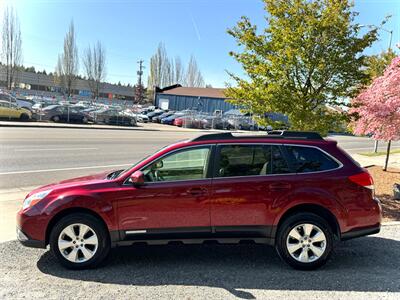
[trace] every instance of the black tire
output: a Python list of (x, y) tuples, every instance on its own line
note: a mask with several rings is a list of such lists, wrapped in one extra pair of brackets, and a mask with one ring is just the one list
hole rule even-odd
[[(278, 254), (282, 260), (295, 269), (304, 270), (313, 270), (318, 268), (325, 264), (330, 257), (333, 247), (334, 237), (332, 229), (326, 221), (318, 215), (311, 213), (297, 213), (291, 216), (290, 216), (279, 226), (276, 239), (275, 247)], [(326, 239), (325, 250), (321, 256), (317, 260), (310, 262), (301, 262), (291, 256), (286, 245), (288, 236), (291, 230), (304, 223), (315, 225), (324, 233)]]
[(53, 118), (52, 116), (52, 121), (55, 122), (59, 122), (60, 121), (60, 117), (58, 116), (54, 116)]
[(24, 113), (23, 112), (20, 116), (20, 120), (22, 121), (26, 121), (29, 120), (29, 115), (28, 115)]
[[(66, 216), (56, 223), (51, 232), (49, 240), (51, 251), (61, 264), (63, 266), (69, 269), (73, 269), (77, 270), (82, 269), (94, 268), (103, 262), (109, 253), (110, 249), (110, 241), (109, 232), (102, 222), (92, 215), (83, 213), (75, 213)], [(72, 262), (65, 258), (59, 249), (58, 244), (58, 240), (61, 233), (67, 226), (77, 223), (87, 225), (94, 231), (97, 236), (98, 242), (97, 249), (94, 255), (89, 260), (82, 262)]]
[(84, 116), (82, 119), (82, 123), (85, 124), (89, 123), (88, 122), (88, 118)]

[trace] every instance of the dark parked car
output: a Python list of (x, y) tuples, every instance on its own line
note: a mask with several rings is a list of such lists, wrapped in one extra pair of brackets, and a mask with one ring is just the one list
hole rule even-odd
[(42, 120), (47, 120), (55, 122), (60, 122), (81, 123), (88, 123), (89, 120), (87, 116), (78, 108), (71, 107), (67, 106), (57, 105), (51, 105), (46, 107), (39, 113)]
[(164, 113), (164, 111), (162, 110), (154, 110), (156, 111), (149, 112), (146, 114), (150, 121), (151, 120), (152, 120), (153, 117), (156, 117)]
[(177, 112), (165, 118), (161, 119), (161, 122), (162, 124), (173, 125), (173, 124), (175, 120), (175, 119), (185, 116), (186, 113), (182, 112)]
[[(52, 252), (65, 267), (76, 269), (94, 267), (105, 259), (111, 247), (137, 243), (164, 244), (171, 242), (200, 243), (211, 240), (223, 243), (237, 243), (249, 240), (274, 246), (280, 257), (292, 267), (300, 269), (315, 269), (327, 261), (336, 242), (380, 232), (381, 210), (379, 201), (374, 198), (373, 180), (367, 170), (362, 168), (333, 141), (324, 139), (316, 133), (304, 132), (273, 132), (267, 135), (247, 136), (234, 136), (229, 133), (205, 135), (168, 146), (127, 169), (68, 180), (35, 189), (27, 195), (17, 216), (17, 237), (25, 246), (45, 248), (49, 244)], [(371, 252), (371, 260), (376, 257)]]
[(137, 121), (135, 117), (133, 116), (123, 115), (120, 111), (113, 109), (104, 109), (88, 113), (93, 117), (95, 123), (105, 124), (112, 125), (133, 126), (137, 126)]
[(199, 127), (196, 128), (211, 129), (226, 129), (228, 124), (227, 120), (224, 118), (220, 116), (200, 116), (199, 123)]
[(153, 122), (160, 123), (163, 118), (166, 118), (174, 114), (176, 112), (172, 111), (168, 111), (170, 112), (166, 112), (162, 114), (152, 118), (151, 121)]

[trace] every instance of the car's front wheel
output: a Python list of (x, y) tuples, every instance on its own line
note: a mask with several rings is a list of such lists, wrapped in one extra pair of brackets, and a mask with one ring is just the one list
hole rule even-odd
[(280, 257), (293, 268), (304, 270), (310, 270), (315, 269), (325, 264), (331, 253), (333, 245), (333, 235), (332, 230), (327, 222), (322, 218), (315, 214), (309, 213), (298, 213), (285, 220), (278, 229), (276, 244), (276, 249)]
[(64, 267), (71, 269), (79, 269), (92, 268), (97, 266), (105, 259), (109, 252), (110, 248), (110, 240), (108, 231), (102, 223), (96, 218), (91, 215), (82, 213), (68, 215), (60, 220), (53, 228), (50, 235), (50, 246), (53, 253)]

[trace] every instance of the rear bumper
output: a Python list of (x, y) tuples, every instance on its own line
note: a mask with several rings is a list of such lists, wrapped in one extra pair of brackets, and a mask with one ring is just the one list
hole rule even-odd
[(364, 236), (369, 235), (375, 234), (380, 232), (380, 223), (379, 225), (371, 227), (361, 228), (355, 229), (341, 234), (341, 240), (347, 240), (355, 238)]
[(45, 241), (36, 240), (32, 239), (26, 234), (18, 228), (17, 229), (17, 237), (21, 244), (27, 247), (38, 248), (46, 248), (46, 244)]

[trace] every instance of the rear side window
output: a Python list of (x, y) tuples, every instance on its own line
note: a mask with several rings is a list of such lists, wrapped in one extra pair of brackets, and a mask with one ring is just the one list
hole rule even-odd
[(339, 164), (333, 159), (320, 150), (316, 148), (311, 147), (293, 146), (285, 146), (289, 156), (294, 165), (295, 173), (305, 173), (312, 172), (325, 171), (335, 169), (339, 167)]
[(279, 146), (257, 145), (229, 145), (225, 146), (221, 146), (220, 148), (219, 164), (217, 168), (217, 177), (227, 177), (250, 176), (262, 175), (281, 174), (289, 173), (289, 169), (286, 161), (280, 151)]

